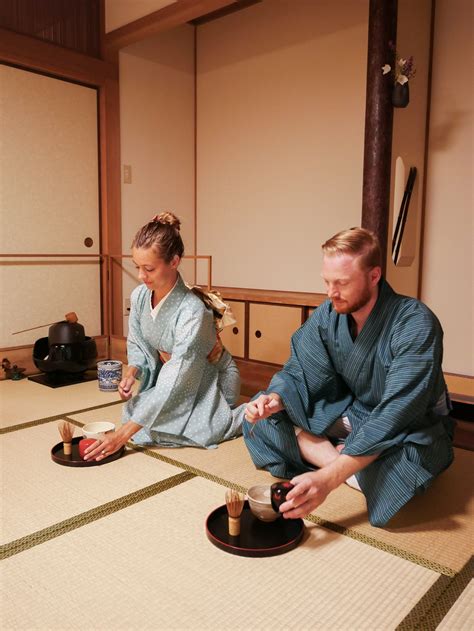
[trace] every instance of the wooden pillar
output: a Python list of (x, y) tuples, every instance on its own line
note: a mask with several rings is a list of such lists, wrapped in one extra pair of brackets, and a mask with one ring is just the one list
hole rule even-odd
[[(101, 254), (122, 254), (120, 180), (121, 169), (120, 156), (120, 105), (119, 84), (118, 79), (107, 79), (99, 88), (99, 124), (101, 188)], [(121, 261), (111, 260), (107, 266), (102, 265), (103, 311), (103, 329), (107, 336), (123, 334), (122, 276)]]
[(390, 195), (393, 108), (391, 103), (392, 81), (390, 75), (382, 75), (382, 67), (388, 63), (393, 67), (394, 59), (394, 51), (389, 47), (390, 42), (396, 43), (397, 16), (397, 0), (370, 0), (369, 14), (367, 79), (365, 131), (363, 178), (362, 226), (375, 232), (379, 238), (382, 248), (384, 274), (387, 248)]

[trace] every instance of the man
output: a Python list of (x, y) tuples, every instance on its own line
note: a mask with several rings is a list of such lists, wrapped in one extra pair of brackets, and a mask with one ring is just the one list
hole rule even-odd
[(395, 293), (381, 275), (381, 250), (376, 236), (368, 230), (355, 228), (338, 233), (324, 244), (322, 274), (329, 298), (292, 337), (290, 358), (281, 371), (275, 374), (266, 393), (261, 394), (247, 405), (243, 436), (256, 467), (268, 469), (275, 477), (290, 478), (294, 486), (280, 510), (286, 518), (303, 517), (319, 506), (332, 491), (344, 482), (361, 490), (366, 497), (370, 522), (375, 526), (384, 526), (412, 496), (424, 491), (438, 474), (449, 466), (453, 459), (452, 439), (453, 422), (449, 417), (449, 401), (442, 371), (442, 329), (435, 315), (421, 302)]

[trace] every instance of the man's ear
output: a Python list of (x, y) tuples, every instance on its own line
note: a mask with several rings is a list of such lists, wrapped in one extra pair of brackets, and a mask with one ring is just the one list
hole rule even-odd
[(380, 266), (376, 266), (370, 270), (369, 275), (371, 282), (372, 286), (376, 286), (380, 280), (380, 279), (382, 275), (381, 267)]

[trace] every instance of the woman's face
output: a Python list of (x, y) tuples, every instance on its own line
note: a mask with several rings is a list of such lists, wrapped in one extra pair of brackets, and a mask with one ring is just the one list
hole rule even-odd
[(152, 248), (132, 248), (132, 258), (138, 272), (138, 278), (143, 283), (151, 290), (158, 291), (168, 287), (176, 282), (177, 272), (177, 268), (181, 259), (177, 255), (168, 263), (158, 256)]

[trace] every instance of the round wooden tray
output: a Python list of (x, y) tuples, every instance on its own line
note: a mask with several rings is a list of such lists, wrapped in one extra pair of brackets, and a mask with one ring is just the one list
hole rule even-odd
[(297, 547), (304, 535), (304, 524), (302, 519), (285, 519), (281, 516), (272, 522), (262, 522), (253, 515), (246, 500), (241, 517), (241, 525), (240, 536), (230, 536), (228, 532), (228, 515), (226, 505), (221, 506), (213, 511), (206, 520), (206, 533), (209, 540), (220, 549), (231, 554), (250, 557), (264, 557), (278, 555), (289, 551)]
[(72, 451), (71, 455), (65, 455), (63, 449), (63, 443), (61, 442), (54, 446), (51, 451), (51, 457), (53, 461), (63, 466), (80, 467), (100, 466), (116, 460), (122, 456), (124, 450), (124, 446), (121, 449), (100, 461), (85, 461), (80, 457), (78, 444), (83, 437), (74, 437), (72, 441)]

